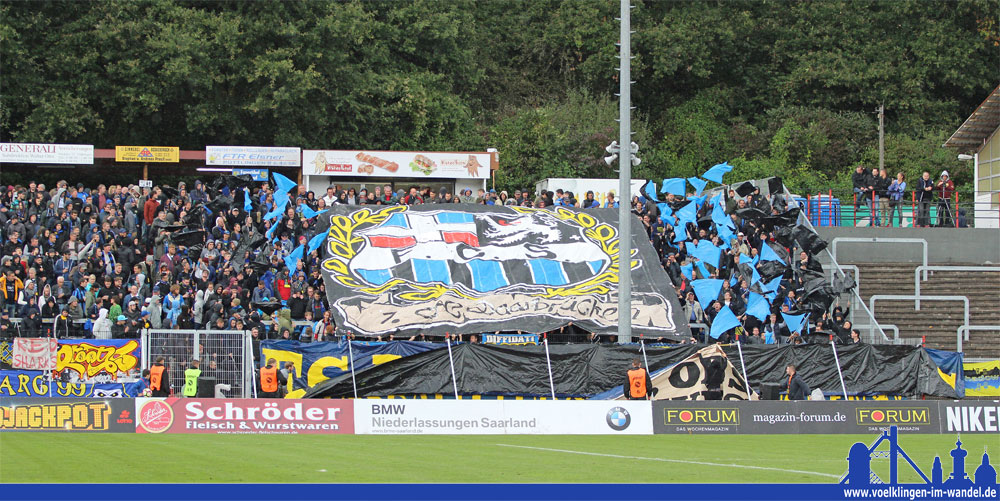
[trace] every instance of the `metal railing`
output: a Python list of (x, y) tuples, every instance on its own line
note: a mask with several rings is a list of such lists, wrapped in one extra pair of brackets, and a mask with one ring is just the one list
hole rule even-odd
[[(904, 295), (874, 295), (869, 298), (871, 310), (874, 311), (875, 301), (879, 299), (890, 300), (909, 300), (946, 301), (962, 301), (964, 305), (964, 318), (963, 325), (968, 326), (970, 317), (970, 304), (968, 298), (964, 296), (930, 295), (932, 296)], [(959, 339), (957, 351), (962, 352), (962, 345)]]
[(1000, 272), (1000, 266), (958, 266), (936, 265), (928, 265), (924, 264), (914, 269), (914, 288), (915, 294), (918, 298), (915, 303), (915, 310), (920, 311), (920, 303), (921, 287), (920, 272), (924, 271), (924, 282), (928, 279), (927, 271), (952, 271), (975, 272)]
[[(866, 306), (858, 291), (858, 287), (854, 287), (851, 292), (855, 303), (863, 308), (868, 316), (869, 322), (869, 333), (872, 340), (876, 331), (880, 333), (884, 341), (889, 341), (888, 337), (877, 321), (872, 310)], [(832, 265), (835, 267), (842, 277), (846, 277), (846, 273), (836, 260), (836, 239), (832, 242), (833, 249), (832, 253), (829, 247), (824, 250), (829, 258)], [(815, 228), (804, 213), (800, 212), (799, 216), (799, 220), (811, 230), (815, 232)], [(784, 188), (784, 195), (789, 202), (795, 199), (785, 186)], [(926, 242), (924, 242), (924, 264), (926, 264), (927, 249), (926, 248)], [(855, 308), (851, 308), (852, 322), (853, 325), (853, 317)]]
[(969, 331), (975, 330), (976, 331), (996, 331), (1000, 332), (1000, 325), (985, 325), (971, 326), (967, 324), (960, 326), (957, 330), (957, 351), (962, 353), (963, 343), (963, 331), (964, 333), (964, 340), (969, 341)]
[[(836, 237), (831, 241), (832, 255), (835, 262), (837, 253), (838, 243), (842, 242), (847, 243), (919, 243), (922, 247), (922, 266), (926, 267), (928, 264), (928, 243), (925, 239), (919, 238), (903, 238), (881, 237)], [(928, 279), (926, 271), (924, 273), (924, 280)]]
[[(852, 191), (830, 189), (824, 192), (795, 195), (811, 223), (816, 226), (871, 227), (876, 220), (880, 226), (915, 228), (921, 214), (915, 191), (909, 189), (894, 206), (883, 207), (879, 204), (884, 200), (870, 194), (861, 199)], [(994, 192), (959, 189), (947, 201), (941, 200), (936, 191), (929, 205), (923, 226), (946, 227), (995, 228), (1000, 227), (1000, 209), (989, 198)]]

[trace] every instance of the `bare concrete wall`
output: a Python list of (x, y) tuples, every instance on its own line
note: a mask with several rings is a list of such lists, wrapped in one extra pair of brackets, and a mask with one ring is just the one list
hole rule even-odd
[[(820, 227), (816, 229), (820, 236), (832, 244), (833, 239), (837, 237), (882, 238), (919, 238), (928, 241), (928, 262), (935, 264), (970, 263), (982, 264), (986, 263), (1000, 264), (1000, 229), (948, 228), (864, 228), (842, 227)], [(839, 263), (876, 262), (921, 262), (922, 251), (920, 243), (866, 243), (838, 242), (837, 258)]]

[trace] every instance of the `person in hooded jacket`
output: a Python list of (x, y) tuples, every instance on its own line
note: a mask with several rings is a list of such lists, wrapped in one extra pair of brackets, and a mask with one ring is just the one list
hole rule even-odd
[(40, 337), (42, 334), (41, 318), (38, 309), (32, 306), (28, 308), (26, 315), (22, 319), (20, 326), (21, 336), (30, 337)]
[(92, 331), (95, 339), (112, 339), (112, 324), (108, 317), (109, 312), (107, 308), (100, 308), (97, 319), (94, 323)]

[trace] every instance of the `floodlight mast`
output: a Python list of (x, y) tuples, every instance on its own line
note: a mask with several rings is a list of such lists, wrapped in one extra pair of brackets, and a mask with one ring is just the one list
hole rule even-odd
[(623, 344), (631, 342), (631, 220), (631, 192), (630, 187), (632, 159), (635, 153), (632, 147), (630, 124), (630, 59), (630, 37), (631, 33), (630, 20), (631, 0), (620, 0), (620, 28), (619, 123), (620, 127), (618, 144), (619, 182), (618, 200), (619, 204), (619, 235), (618, 334), (618, 342)]

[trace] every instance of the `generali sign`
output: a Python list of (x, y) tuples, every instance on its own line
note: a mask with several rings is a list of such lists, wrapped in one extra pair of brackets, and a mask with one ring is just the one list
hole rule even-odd
[(213, 399), (173, 398), (161, 399), (141, 398), (136, 400), (136, 432), (141, 433), (204, 433), (227, 434), (354, 434), (354, 417), (353, 402), (349, 400), (310, 399), (302, 400), (270, 399)]
[(0, 143), (0, 163), (10, 163), (88, 165), (94, 164), (94, 145), (68, 144), (20, 143)]

